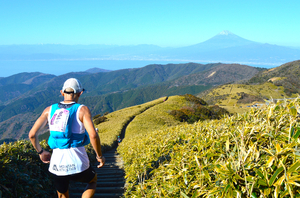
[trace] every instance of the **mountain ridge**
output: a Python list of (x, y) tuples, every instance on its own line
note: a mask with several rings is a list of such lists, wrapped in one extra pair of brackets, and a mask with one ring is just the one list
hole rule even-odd
[[(6, 134), (14, 134), (14, 137), (26, 137), (31, 124), (34, 122), (34, 118), (42, 112), (45, 107), (62, 100), (58, 90), (60, 90), (63, 83), (67, 78), (74, 77), (78, 78), (82, 83), (87, 91), (83, 95), (80, 100), (90, 107), (93, 115), (109, 112), (130, 106), (144, 103), (166, 95), (188, 94), (195, 94), (212, 87), (212, 83), (198, 85), (187, 80), (180, 82), (175, 80), (183, 76), (187, 76), (203, 72), (213, 68), (222, 67), (222, 63), (208, 64), (187, 63), (184, 64), (150, 65), (137, 69), (127, 69), (109, 72), (89, 73), (85, 72), (73, 73), (69, 73), (52, 78), (48, 81), (41, 84), (13, 99), (5, 105), (0, 106), (0, 128), (10, 130), (16, 128), (20, 128), (17, 135), (13, 132), (4, 131), (0, 132), (0, 138), (4, 133), (7, 138), (11, 138)], [(11, 123), (7, 120), (16, 116), (21, 116), (20, 122), (16, 123)], [(239, 70), (244, 70), (246, 66), (241, 65)], [(259, 72), (258, 68), (250, 67), (254, 71)], [(242, 72), (238, 75), (244, 75), (243, 79), (247, 77)], [(235, 72), (233, 69), (227, 72)], [(214, 82), (215, 85), (220, 82)], [(172, 85), (176, 82), (176, 86)], [(226, 82), (230, 81), (227, 78)], [(20, 131), (21, 129), (26, 131)]]

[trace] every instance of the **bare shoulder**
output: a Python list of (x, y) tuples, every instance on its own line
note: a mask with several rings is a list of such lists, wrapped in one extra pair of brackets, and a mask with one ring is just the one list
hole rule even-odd
[(90, 113), (90, 111), (88, 107), (84, 105), (82, 105), (80, 109), (80, 113), (85, 113), (83, 114), (87, 113)]
[(52, 106), (48, 106), (48, 107), (44, 109), (44, 112), (49, 112), (51, 107)]
[(47, 106), (49, 107), (45, 108), (42, 114), (42, 116), (48, 116), (48, 115), (50, 111), (50, 107), (52, 106)]
[(91, 117), (91, 113), (88, 107), (84, 105), (82, 105), (81, 109), (80, 107), (79, 118), (82, 122), (83, 121), (83, 117)]

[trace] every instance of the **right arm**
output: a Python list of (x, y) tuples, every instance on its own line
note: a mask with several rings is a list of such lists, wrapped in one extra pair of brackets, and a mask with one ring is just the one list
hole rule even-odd
[(47, 123), (47, 118), (49, 111), (50, 107), (47, 107), (43, 112), (39, 118), (37, 119), (35, 123), (31, 129), (29, 133), (29, 138), (33, 146), (37, 152), (41, 152), (43, 153), (39, 154), (40, 158), (44, 163), (48, 163), (50, 162), (51, 154), (50, 152), (44, 150), (43, 152), (42, 149), (43, 149), (41, 146), (39, 142), (38, 135), (39, 130), (43, 128)]
[(100, 163), (97, 167), (99, 168), (105, 165), (105, 159), (103, 155), (102, 157), (101, 144), (100, 139), (98, 134), (95, 129), (92, 119), (91, 113), (87, 106), (82, 106), (79, 113), (79, 117), (82, 122), (83, 122), (84, 126), (88, 133), (90, 138), (90, 141), (96, 153), (96, 157), (98, 161)]

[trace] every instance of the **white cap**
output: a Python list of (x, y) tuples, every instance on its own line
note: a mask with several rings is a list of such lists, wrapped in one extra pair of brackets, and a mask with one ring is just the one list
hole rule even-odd
[(63, 92), (66, 90), (64, 89), (71, 88), (74, 90), (74, 93), (78, 93), (82, 91), (84, 91), (84, 90), (79, 80), (78, 80), (74, 78), (69, 78), (69, 79), (65, 81), (62, 89)]

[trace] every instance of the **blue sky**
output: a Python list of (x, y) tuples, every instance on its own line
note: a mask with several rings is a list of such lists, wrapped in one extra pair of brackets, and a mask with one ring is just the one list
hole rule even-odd
[(191, 45), (202, 42), (214, 36), (225, 29), (244, 38), (254, 41), (273, 44), (291, 46), (300, 46), (300, 14), (299, 10), (300, 0), (279, 1), (253, 0), (249, 1), (237, 0), (142, 0), (99, 0), (95, 1), (89, 0), (82, 1), (74, 0), (55, 0), (47, 1), (39, 0), (35, 1), (31, 0), (0, 0), (0, 45), (23, 44), (89, 44), (129, 45), (146, 44), (175, 47)]

